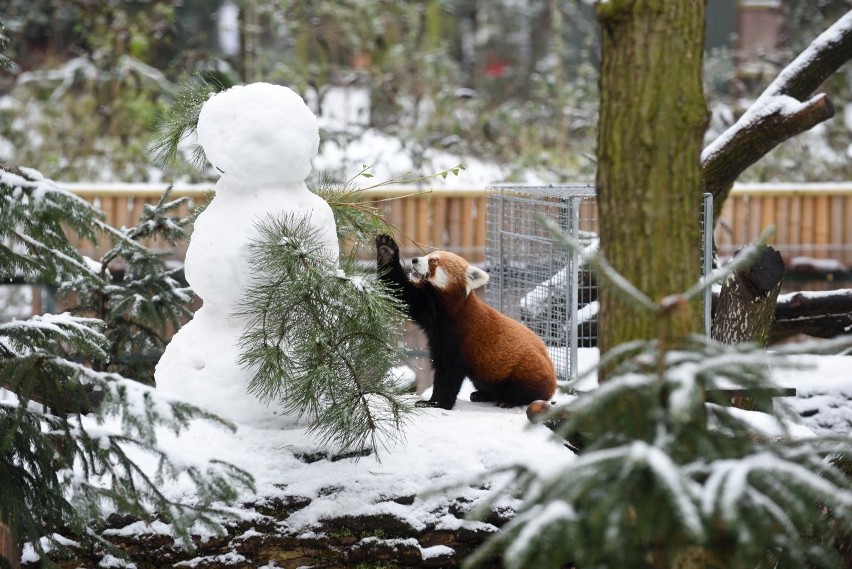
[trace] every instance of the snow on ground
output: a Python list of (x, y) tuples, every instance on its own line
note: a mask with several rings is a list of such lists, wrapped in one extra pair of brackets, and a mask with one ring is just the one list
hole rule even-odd
[[(216, 197), (198, 219), (186, 254), (186, 278), (205, 304), (171, 342), (155, 371), (159, 391), (211, 410), (240, 426), (234, 434), (200, 421), (180, 437), (164, 433), (161, 443), (168, 455), (194, 462), (214, 459), (232, 463), (250, 472), (255, 478), (259, 497), (270, 498), (292, 496), (311, 499), (311, 504), (291, 516), (287, 522), (297, 531), (308, 530), (324, 519), (343, 515), (394, 514), (420, 528), (434, 512), (439, 497), (425, 497), (423, 492), (438, 485), (462, 483), (462, 492), (481, 494), (480, 486), (471, 487), (475, 477), (518, 462), (543, 471), (563, 466), (575, 458), (542, 426), (531, 428), (523, 409), (505, 410), (461, 401), (453, 411), (425, 410), (405, 428), (405, 441), (379, 454), (357, 460), (322, 460), (323, 451), (306, 432), (308, 420), (276, 413), (276, 407), (260, 405), (245, 389), (251, 374), (239, 364), (238, 342), (243, 324), (233, 316), (246, 289), (239, 276), (252, 272), (244, 266), (252, 237), (253, 222), (267, 214), (283, 212), (310, 216), (311, 225), (330, 238), (323, 245), (335, 259), (338, 255), (334, 222), (327, 204), (306, 188), (303, 180), (311, 168), (319, 139), (316, 118), (297, 95), (284, 87), (253, 83), (217, 94), (205, 103), (199, 119), (199, 139), (210, 159), (223, 172), (216, 188)], [(189, 498), (190, 485), (183, 479), (164, 487), (165, 492), (176, 499)], [(390, 499), (417, 496), (413, 506), (404, 506)], [(238, 501), (248, 502), (259, 498), (246, 493)], [(241, 137), (227, 136), (238, 129)], [(453, 516), (446, 523), (459, 523)]]
[(778, 369), (774, 375), (779, 384), (797, 387), (797, 398), (784, 398), (802, 418), (804, 424), (817, 434), (851, 435), (852, 431), (852, 356), (799, 356), (796, 361), (807, 367), (803, 369)]
[[(784, 365), (776, 365), (772, 371), (772, 380), (779, 386), (797, 388), (797, 397), (786, 397), (775, 400), (780, 404), (789, 405), (801, 418), (801, 427), (794, 427), (792, 432), (799, 435), (805, 435), (809, 432), (819, 435), (852, 435), (852, 356), (840, 355), (827, 356), (801, 355), (786, 359)], [(598, 348), (578, 348), (578, 371), (581, 379), (573, 388), (579, 392), (587, 392), (597, 387), (597, 377), (593, 368), (598, 364), (599, 354)], [(760, 413), (749, 413), (756, 428), (765, 429), (768, 423)], [(554, 359), (558, 359), (560, 354), (554, 354)]]
[[(231, 140), (222, 135), (234, 129), (218, 119), (208, 125), (220, 131), (212, 139), (237, 146), (221, 149), (205, 147), (213, 161), (227, 162), (213, 203), (204, 214), (197, 227), (187, 257), (187, 277), (206, 302), (193, 321), (178, 334), (157, 369), (157, 380), (162, 390), (213, 410), (238, 424), (233, 433), (199, 420), (179, 437), (162, 431), (160, 445), (167, 454), (190, 462), (214, 459), (235, 464), (255, 476), (257, 494), (243, 490), (237, 502), (246, 503), (272, 498), (301, 497), (311, 502), (288, 518), (291, 531), (310, 532), (323, 520), (347, 515), (394, 514), (418, 529), (430, 524), (455, 529), (460, 520), (445, 513), (446, 498), (433, 492), (452, 485), (453, 495), (474, 499), (486, 492), (477, 480), (480, 476), (499, 486), (499, 469), (519, 463), (545, 476), (559, 471), (576, 459), (544, 425), (530, 425), (523, 408), (507, 410), (469, 401), (471, 385), (466, 383), (454, 410), (422, 409), (404, 428), (404, 439), (366, 458), (335, 460), (309, 436), (305, 420), (274, 415), (275, 408), (263, 409), (244, 390), (244, 377), (239, 376), (233, 343), (240, 329), (227, 319), (242, 291), (238, 278), (250, 236), (234, 219), (245, 223), (249, 216), (237, 212), (317, 211), (317, 204), (307, 201), (303, 178), (311, 168), (305, 164), (316, 151), (315, 125), (309, 116), (291, 139), (282, 135), (271, 123), (255, 113), (251, 125), (266, 136)], [(802, 360), (815, 366), (812, 370), (779, 370), (777, 379), (801, 390), (793, 404), (811, 430), (848, 433), (852, 424), (852, 381), (847, 358), (812, 357)], [(345, 165), (350, 173), (359, 171), (362, 164), (382, 165), (371, 173), (380, 181), (417, 167), (403, 155), (396, 141), (369, 130), (365, 135), (337, 155), (331, 143), (312, 164), (318, 170)], [(506, 172), (468, 160), (460, 178), (448, 177), (449, 183), (478, 188), (505, 177)], [(190, 483), (181, 479), (162, 484), (162, 493), (176, 500), (192, 500)], [(438, 171), (458, 166), (459, 158), (430, 154), (427, 170)], [(580, 349), (579, 371), (589, 369), (598, 359), (597, 349)], [(273, 118), (304, 110), (301, 100), (292, 99)], [(596, 377), (591, 373), (577, 388), (581, 391), (594, 388)], [(333, 236), (333, 222), (312, 218)], [(152, 473), (157, 469), (152, 459), (139, 458)], [(393, 499), (414, 497), (412, 505), (403, 505)], [(223, 188), (240, 198), (229, 201)]]
[[(547, 475), (569, 465), (575, 458), (544, 425), (530, 425), (523, 408), (506, 410), (469, 401), (470, 383), (466, 383), (454, 410), (424, 409), (404, 427), (404, 440), (361, 460), (331, 460), (329, 451), (319, 448), (306, 429), (308, 421), (294, 417), (268, 417), (276, 408), (259, 409), (255, 416), (246, 416), (245, 378), (238, 377), (236, 356), (213, 338), (230, 323), (227, 317), (243, 290), (236, 278), (222, 278), (222, 268), (245, 261), (241, 247), (250, 239), (246, 231), (238, 229), (247, 219), (233, 219), (234, 205), (217, 211), (214, 205), (226, 194), (219, 189), (227, 182), (240, 190), (240, 200), (253, 203), (252, 211), (300, 211), (317, 215), (316, 205), (297, 198), (306, 191), (302, 179), (310, 169), (309, 161), (316, 151), (317, 122), (309, 114), (292, 135), (273, 125), (294, 113), (310, 113), (295, 93), (267, 118), (261, 110), (274, 105), (250, 105), (250, 120), (240, 117), (242, 137), (235, 148), (225, 135), (237, 127), (224, 122), (231, 112), (246, 112), (236, 94), (256, 93), (263, 102), (285, 88), (257, 85), (219, 94), (206, 103), (198, 126), (203, 144), (213, 162), (229, 161), (217, 186), (217, 196), (204, 214), (207, 225), (195, 229), (187, 256), (187, 277), (194, 288), (199, 277), (205, 305), (200, 312), (217, 307), (219, 322), (215, 325), (196, 326), (199, 315), (176, 336), (157, 368), (157, 383), (167, 392), (214, 411), (240, 426), (233, 434), (200, 422), (181, 436), (164, 435), (162, 444), (170, 455), (189, 460), (218, 459), (238, 465), (255, 475), (258, 497), (245, 492), (240, 502), (288, 496), (311, 499), (311, 503), (288, 518), (292, 531), (312, 531), (322, 520), (346, 515), (395, 514), (416, 528), (443, 523), (460, 523), (439, 506), (447, 499), (428, 492), (451, 485), (471, 499), (484, 493), (476, 477), (495, 478), (500, 469), (517, 463)], [(379, 181), (414, 168), (398, 141), (369, 130), (363, 137), (334, 153), (335, 143), (326, 142), (324, 153), (312, 161), (315, 170), (349, 163), (356, 172), (365, 164), (382, 164), (371, 172)], [(808, 394), (812, 404), (823, 404), (841, 419), (852, 412), (815, 398), (852, 393), (852, 383), (839, 360), (819, 359), (816, 371), (783, 377)], [(462, 178), (465, 184), (480, 186), (503, 178), (505, 173), (470, 163)], [(211, 122), (218, 135), (205, 138), (205, 114), (216, 101), (223, 119)], [(587, 370), (597, 362), (598, 350), (582, 349), (579, 355), (578, 370)], [(211, 259), (202, 264), (209, 276), (194, 270), (195, 249), (211, 254)], [(189, 487), (181, 480), (164, 488), (173, 497), (185, 497)], [(172, 357), (174, 343), (191, 335), (192, 347)], [(250, 191), (259, 175), (271, 189), (268, 195)], [(576, 389), (580, 391), (594, 388), (597, 378), (590, 373)], [(801, 381), (811, 375), (834, 377), (840, 383)], [(333, 221), (312, 218), (334, 236)], [(457, 160), (434, 164), (435, 171), (455, 167)], [(295, 156), (290, 167), (278, 168), (281, 156)], [(412, 505), (403, 505), (392, 499), (415, 497)], [(216, 245), (223, 235), (231, 248)], [(222, 139), (228, 142), (225, 148), (216, 147)], [(292, 179), (285, 177), (292, 171), (299, 171)]]
[[(494, 479), (493, 472), (508, 465), (523, 464), (544, 474), (565, 466), (576, 458), (545, 426), (529, 424), (524, 408), (506, 409), (469, 401), (471, 385), (467, 382), (454, 410), (421, 409), (404, 429), (404, 439), (374, 455), (359, 459), (317, 460), (324, 452), (307, 434), (304, 424), (287, 428), (268, 428), (240, 425), (234, 434), (200, 420), (179, 437), (164, 432), (160, 442), (169, 454), (192, 462), (213, 459), (227, 461), (249, 471), (256, 479), (257, 496), (245, 491), (238, 501), (251, 502), (264, 498), (296, 496), (312, 499), (311, 504), (291, 516), (287, 522), (293, 531), (308, 531), (325, 519), (349, 515), (394, 514), (416, 528), (423, 528), (425, 524), (458, 524), (458, 519), (445, 516), (439, 507), (447, 501), (429, 492), (448, 486), (457, 487), (452, 495), (474, 499), (485, 493), (476, 482), (478, 476)], [(169, 496), (182, 497), (189, 488), (184, 480), (165, 484), (163, 489)], [(415, 497), (414, 505), (404, 506), (391, 499)]]
[[(452, 486), (452, 495), (475, 499), (486, 493), (476, 482), (481, 476), (499, 485), (495, 472), (511, 464), (523, 464), (545, 475), (560, 470), (576, 459), (544, 425), (530, 425), (523, 408), (501, 409), (489, 404), (469, 402), (470, 382), (466, 382), (454, 410), (422, 409), (404, 429), (404, 440), (365, 458), (332, 460), (333, 454), (315, 444), (303, 423), (280, 428), (240, 425), (234, 434), (200, 420), (179, 437), (164, 432), (160, 443), (171, 454), (191, 461), (217, 459), (243, 467), (256, 478), (257, 495), (245, 490), (238, 501), (248, 503), (271, 498), (301, 497), (312, 500), (311, 504), (289, 517), (290, 530), (309, 533), (324, 520), (347, 515), (393, 514), (417, 529), (429, 524), (459, 524), (440, 507), (447, 502), (436, 491)], [(798, 397), (784, 400), (803, 416), (803, 427), (796, 432), (848, 434), (852, 428), (852, 367), (848, 356), (802, 356), (795, 361), (802, 363), (802, 369), (776, 369), (774, 376), (778, 384), (794, 386), (800, 391)], [(598, 361), (597, 349), (579, 350), (579, 370), (587, 370)], [(184, 497), (189, 487), (184, 480), (165, 484), (164, 491), (172, 497)], [(593, 372), (583, 383), (583, 390), (593, 388), (597, 381)], [(403, 506), (392, 499), (414, 497), (414, 504)], [(761, 425), (760, 414), (752, 413), (757, 428)], [(566, 400), (571, 396), (559, 395), (557, 399)]]

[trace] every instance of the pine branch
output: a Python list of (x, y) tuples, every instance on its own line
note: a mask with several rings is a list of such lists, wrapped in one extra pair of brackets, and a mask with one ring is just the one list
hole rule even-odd
[[(751, 414), (730, 407), (728, 392), (733, 385), (752, 394), (779, 391), (769, 375), (774, 368), (799, 365), (788, 356), (807, 352), (834, 353), (850, 349), (852, 336), (830, 342), (785, 346), (773, 354), (752, 345), (722, 345), (702, 336), (671, 337), (666, 329), (668, 305), (682, 294), (654, 303), (643, 303), (661, 322), (659, 337), (623, 345), (600, 358), (609, 371), (608, 380), (594, 390), (552, 410), (542, 417), (536, 416), (579, 449), (577, 460), (558, 473), (539, 474), (516, 469), (501, 493), (523, 496), (515, 517), (466, 562), (467, 567), (485, 566), (499, 552), (506, 567), (560, 567), (565, 565), (618, 567), (679, 566), (677, 560), (696, 548), (710, 556), (713, 565), (736, 567), (775, 566), (780, 559), (797, 567), (836, 567), (839, 561), (832, 537), (852, 526), (852, 491), (842, 466), (852, 460), (852, 444), (847, 437), (816, 437), (798, 440), (790, 436), (789, 423), (796, 415), (779, 400), (767, 408), (771, 411), (755, 424)], [(610, 283), (631, 299), (635, 294), (617, 275), (606, 275)], [(723, 278), (752, 260), (745, 257), (708, 280)], [(577, 251), (583, 250), (578, 242), (565, 241)], [(604, 261), (591, 264), (607, 271)]]
[(374, 275), (357, 272), (353, 265), (338, 269), (337, 260), (328, 258), (309, 217), (288, 216), (284, 218), (271, 218), (258, 226), (259, 239), (252, 245), (253, 272), (257, 277), (238, 313), (246, 324), (241, 341), (241, 363), (254, 371), (249, 390), (266, 401), (277, 399), (286, 412), (311, 418), (310, 430), (325, 444), (333, 444), (344, 451), (363, 450), (369, 442), (375, 450), (380, 439), (393, 438), (403, 418), (413, 407), (396, 393), (388, 374), (399, 355), (395, 343), (399, 314), (394, 300), (380, 288)]
[[(155, 162), (164, 166), (168, 166), (176, 160), (180, 143), (196, 130), (199, 116), (203, 105), (211, 95), (222, 89), (222, 85), (215, 85), (199, 74), (192, 76), (183, 81), (171, 107), (158, 121), (152, 152)], [(195, 145), (192, 153), (191, 164), (199, 169), (204, 165), (206, 158), (200, 145)]]

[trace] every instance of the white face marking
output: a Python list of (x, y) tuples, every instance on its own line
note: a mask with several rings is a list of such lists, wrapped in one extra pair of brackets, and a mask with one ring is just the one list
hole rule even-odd
[(424, 256), (425, 257), (419, 257), (413, 258), (411, 264), (413, 272), (422, 277), (427, 277), (429, 273), (428, 262), (428, 257)]
[(432, 285), (439, 289), (443, 289), (447, 288), (450, 284), (450, 277), (444, 269), (445, 268), (438, 266), (435, 271), (434, 276), (431, 280)]

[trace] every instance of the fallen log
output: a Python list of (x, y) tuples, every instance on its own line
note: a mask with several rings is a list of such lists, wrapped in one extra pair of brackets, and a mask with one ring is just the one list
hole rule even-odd
[(776, 343), (798, 335), (804, 335), (822, 338), (831, 338), (852, 332), (852, 289), (840, 289), (831, 291), (809, 292), (796, 292), (779, 296), (774, 317), (769, 333), (769, 343)]

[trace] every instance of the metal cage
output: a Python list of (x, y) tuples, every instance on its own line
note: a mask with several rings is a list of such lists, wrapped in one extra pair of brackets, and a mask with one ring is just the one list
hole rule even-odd
[[(504, 313), (524, 323), (541, 337), (548, 347), (560, 381), (577, 379), (577, 348), (597, 346), (597, 287), (593, 275), (582, 262), (580, 254), (560, 244), (554, 232), (546, 226), (545, 220), (552, 220), (561, 231), (579, 241), (584, 248), (594, 251), (598, 245), (597, 207), (595, 189), (592, 185), (573, 184), (540, 186), (497, 185), (489, 188), (490, 193), (486, 237), (486, 262), (491, 278), (484, 297), (487, 302)], [(712, 217), (712, 196), (706, 193), (700, 213), (702, 229), (701, 250), (702, 275), (707, 274), (711, 268), (712, 235), (707, 226)], [(708, 288), (704, 299), (705, 329), (709, 335), (711, 292)]]

